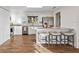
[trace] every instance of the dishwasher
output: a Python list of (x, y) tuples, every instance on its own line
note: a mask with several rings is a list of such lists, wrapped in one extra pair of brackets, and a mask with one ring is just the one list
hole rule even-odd
[(28, 26), (22, 26), (22, 35), (28, 35)]

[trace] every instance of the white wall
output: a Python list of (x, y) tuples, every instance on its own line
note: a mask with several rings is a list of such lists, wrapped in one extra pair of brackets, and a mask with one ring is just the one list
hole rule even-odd
[(78, 48), (79, 48), (79, 7), (75, 7), (71, 6), (73, 7), (64, 7), (61, 9), (54, 12), (53, 15), (55, 18), (55, 14), (58, 12), (61, 12), (61, 27), (72, 28), (74, 28), (76, 32), (75, 41), (75, 47)]
[(18, 12), (11, 12), (10, 16), (11, 14), (11, 20), (13, 23), (14, 24), (22, 24), (22, 19), (21, 15), (23, 15), (21, 13), (17, 11)]
[(0, 9), (0, 44), (2, 44), (9, 39), (10, 39), (10, 19), (9, 12), (1, 8)]
[[(28, 19), (27, 16), (38, 16), (38, 23), (34, 25), (39, 25), (37, 24), (41, 25), (40, 21), (41, 23), (42, 21), (42, 17), (46, 17), (47, 16), (51, 17), (52, 16), (52, 12), (38, 12), (40, 11), (36, 12), (38, 11), (34, 12), (36, 11), (32, 12), (26, 12), (24, 13), (20, 11), (15, 11), (17, 12), (11, 12), (11, 18), (15, 25), (16, 24), (21, 24), (23, 23), (21, 22), (26, 20), (26, 24), (27, 26), (30, 25), (32, 25), (28, 23)], [(25, 24), (24, 23), (24, 25), (25, 25)]]

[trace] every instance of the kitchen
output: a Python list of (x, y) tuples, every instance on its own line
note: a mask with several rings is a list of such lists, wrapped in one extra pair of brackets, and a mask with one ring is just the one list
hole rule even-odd
[[(15, 11), (12, 11), (12, 13), (11, 13), (11, 24), (10, 24), (12, 28), (14, 26), (15, 29), (14, 29), (15, 31), (14, 31), (14, 35), (17, 35), (18, 34), (18, 35), (22, 35), (23, 34), (23, 30), (22, 29), (23, 27), (26, 27), (27, 30), (27, 33), (26, 34), (35, 34), (35, 32), (34, 31), (31, 31), (32, 29), (30, 27), (35, 26), (36, 27), (36, 26), (38, 27), (41, 26), (42, 27), (42, 17), (52, 17), (52, 7), (50, 7), (50, 9), (48, 9), (48, 7), (44, 7), (44, 8), (28, 8), (28, 10), (25, 10), (23, 11), (23, 10), (18, 11), (16, 10), (16, 12)], [(48, 10), (45, 11), (45, 12), (43, 12), (44, 9), (48, 9)], [(34, 18), (35, 20), (34, 22), (32, 20)], [(18, 7), (18, 8), (21, 8), (21, 7)], [(17, 19), (16, 21), (15, 19)], [(39, 10), (39, 9), (41, 9)], [(40, 10), (42, 10), (40, 11)], [(16, 29), (18, 29), (16, 30)], [(50, 10), (51, 9), (51, 10)], [(50, 11), (50, 12), (49, 12)], [(38, 13), (37, 12), (38, 12)], [(43, 12), (43, 13), (42, 12)], [(17, 27), (18, 27), (18, 28)]]
[[(67, 32), (75, 29), (70, 28), (67, 28), (61, 27), (61, 13), (59, 12), (56, 13), (56, 19), (55, 21), (53, 16), (52, 15), (52, 11), (53, 13), (52, 9), (54, 8), (56, 11), (56, 9), (60, 9), (63, 7), (43, 7), (43, 8), (39, 8), (41, 10), (38, 10), (38, 8), (37, 9), (35, 8), (30, 9), (30, 7), (28, 12), (28, 10), (23, 12), (27, 12), (25, 13), (26, 14), (22, 13), (21, 9), (20, 11), (16, 11), (15, 13), (11, 15), (11, 20), (12, 18), (11, 23), (12, 21), (11, 25), (11, 29), (13, 29), (13, 33), (11, 33), (11, 36), (18, 35), (36, 35), (36, 43), (38, 43), (38, 36), (40, 36), (36, 33), (41, 32), (45, 32), (43, 31), (48, 32), (59, 32), (57, 31), (62, 32)], [(48, 9), (45, 12), (42, 11), (45, 10), (45, 8)], [(74, 42), (72, 43), (73, 45), (74, 47)], [(51, 11), (49, 12), (51, 13), (47, 12), (47, 11)], [(47, 8), (50, 8), (50, 10), (49, 9)], [(13, 20), (16, 19), (18, 20)], [(42, 12), (44, 13), (40, 13)], [(38, 14), (37, 12), (38, 11)]]
[[(57, 44), (59, 48), (62, 47), (67, 47), (65, 48), (69, 47), (73, 49), (74, 48), (78, 48), (78, 28), (77, 23), (78, 25), (77, 20), (78, 22), (77, 18), (78, 20), (77, 14), (78, 16), (78, 7), (69, 7), (57, 6), (59, 7), (55, 6), (44, 6), (41, 8), (27, 8), (24, 6), (18, 6), (14, 7), (16, 6), (10, 7), (9, 6), (6, 8), (9, 8), (10, 14), (10, 38), (13, 38), (17, 36), (17, 37), (20, 36), (24, 36), (28, 38), (28, 37), (33, 36), (34, 36), (34, 40), (36, 45), (41, 46), (43, 46), (43, 44), (47, 44), (48, 48), (49, 46), (53, 47), (53, 45), (57, 46)], [(71, 10), (72, 8), (72, 12)]]

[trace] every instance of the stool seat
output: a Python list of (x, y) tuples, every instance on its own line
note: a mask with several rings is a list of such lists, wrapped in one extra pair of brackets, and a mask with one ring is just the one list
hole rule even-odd
[(42, 32), (40, 33), (39, 34), (39, 35), (44, 36), (49, 35), (49, 33), (47, 32)]
[(40, 39), (45, 39), (45, 37), (48, 37), (49, 33), (45, 32), (41, 32), (40, 35), (39, 33)]
[(72, 32), (66, 32), (62, 34), (66, 35), (74, 35), (74, 33)]
[(51, 35), (61, 35), (61, 33), (59, 32), (50, 32)]

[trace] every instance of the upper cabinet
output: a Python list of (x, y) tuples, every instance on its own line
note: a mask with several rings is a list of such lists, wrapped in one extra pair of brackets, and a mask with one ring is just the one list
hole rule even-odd
[(53, 27), (54, 25), (54, 18), (52, 17), (42, 17), (42, 23), (43, 25), (47, 25), (47, 27)]

